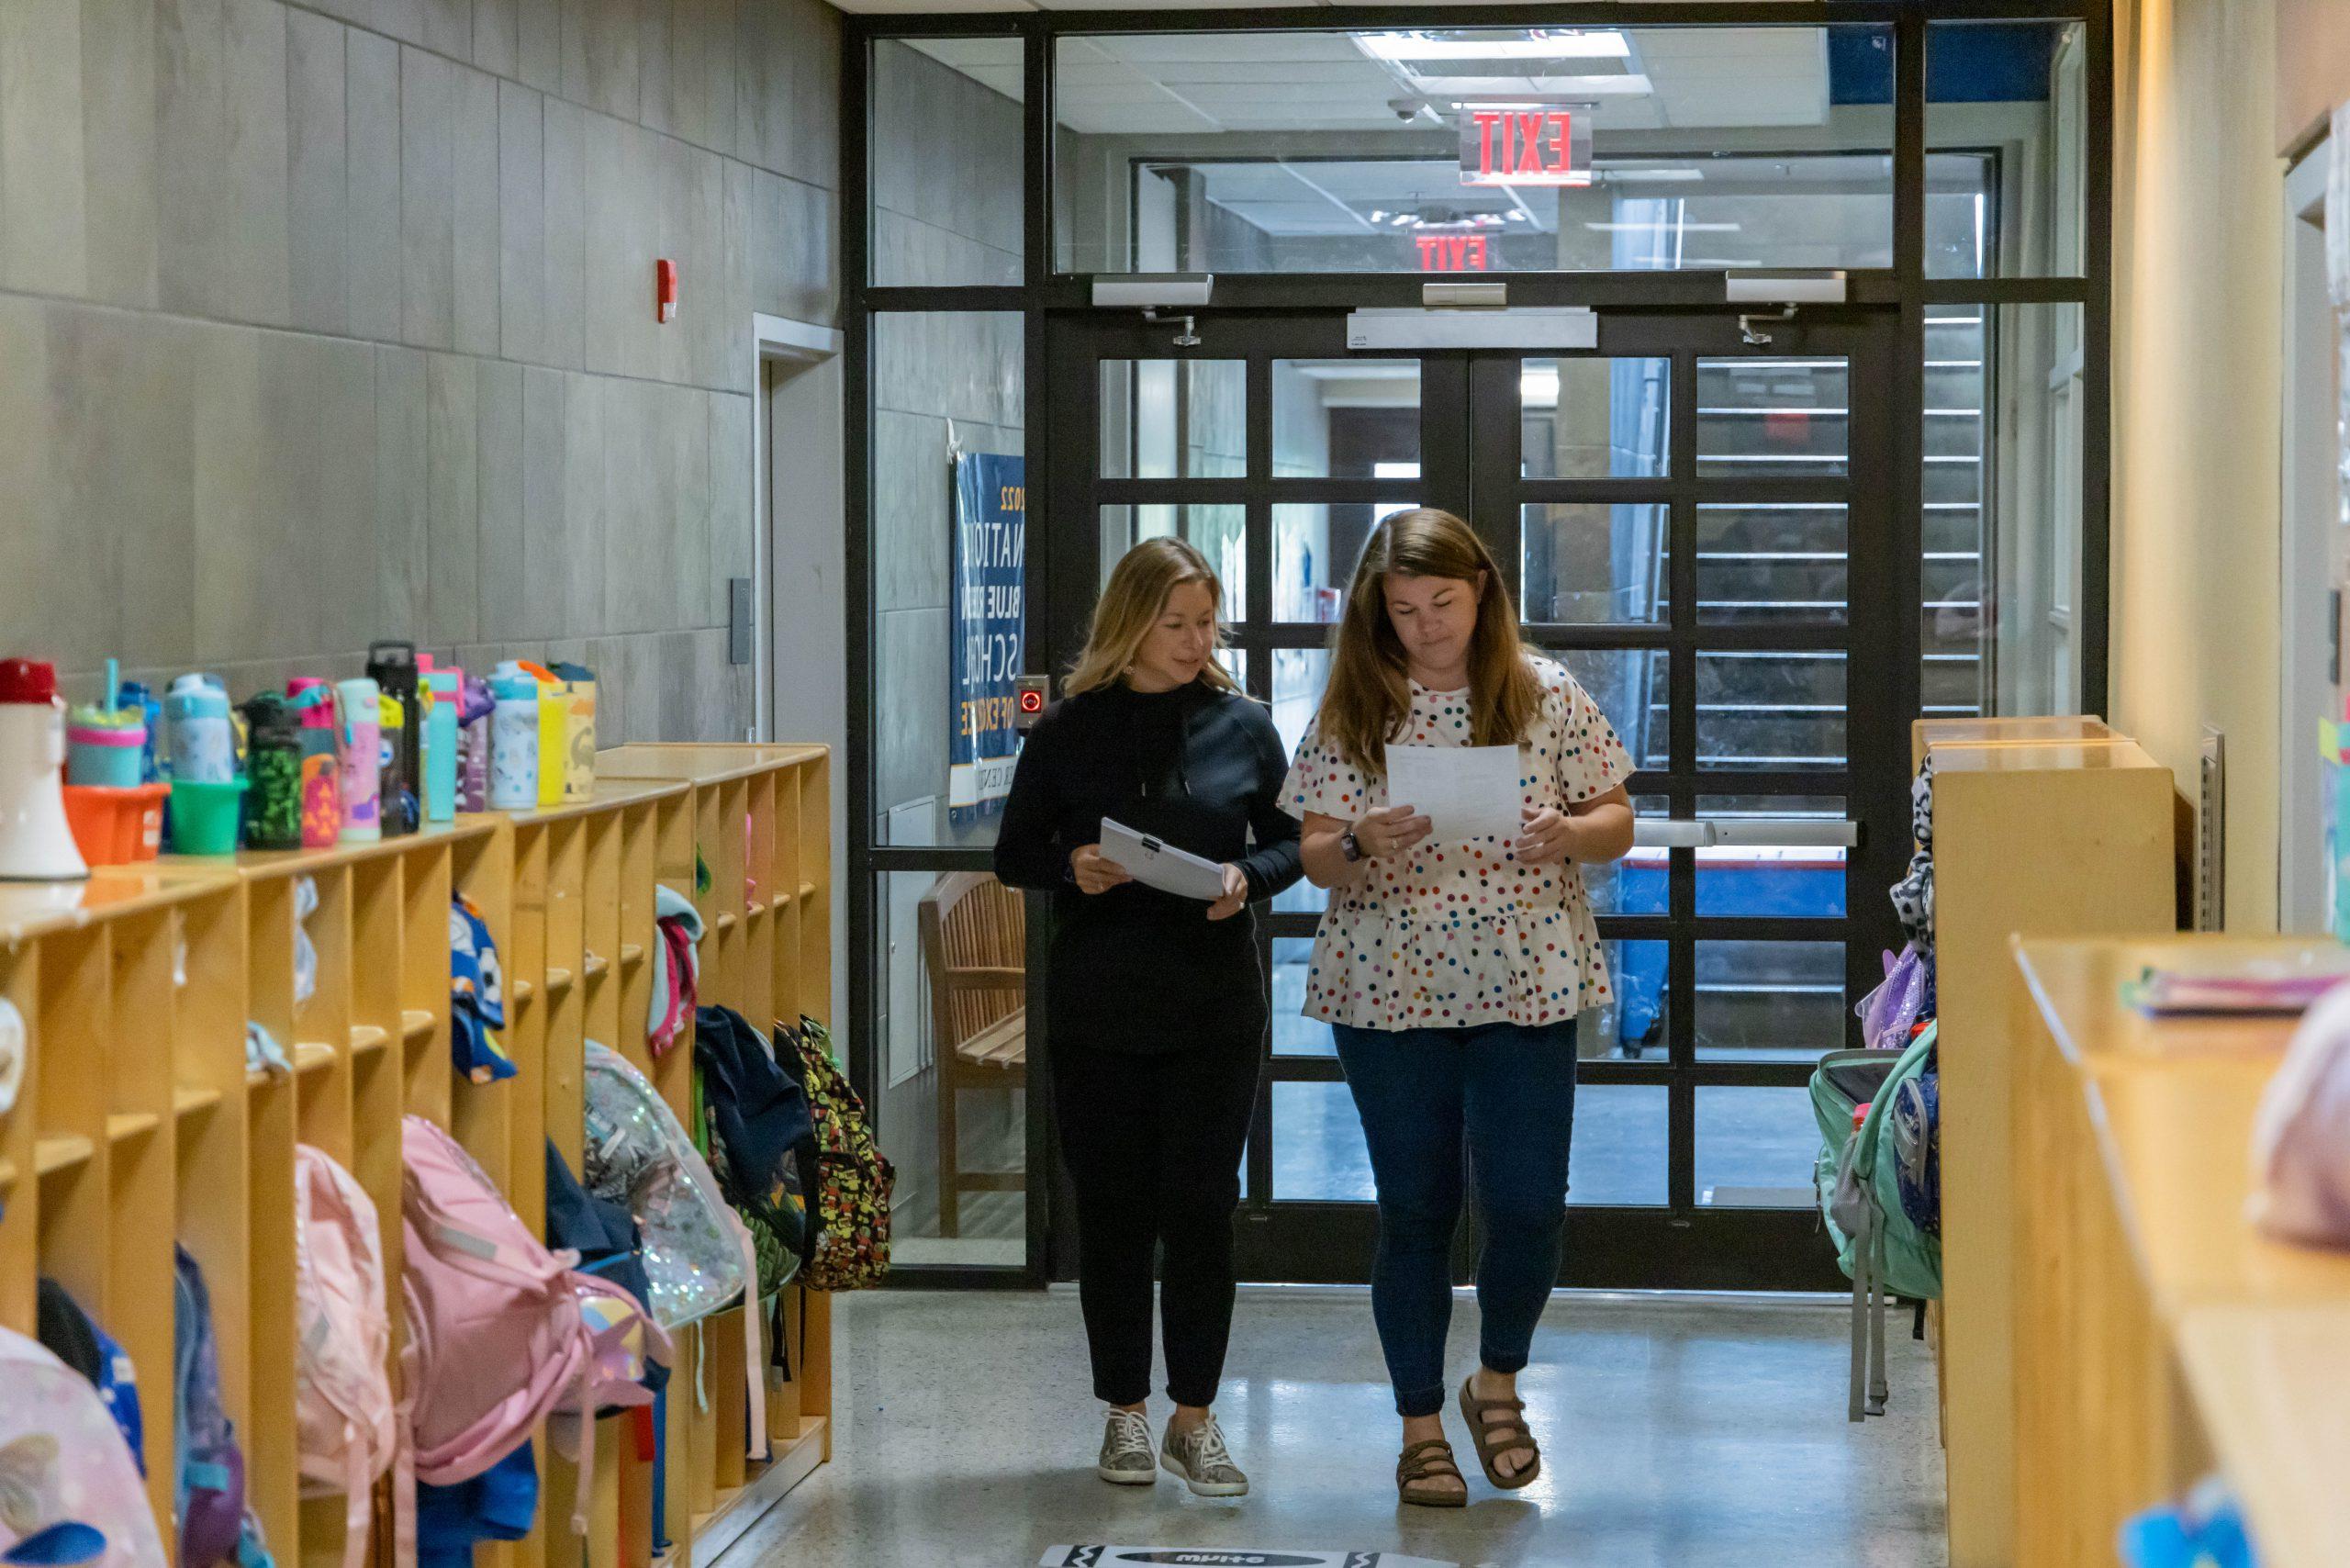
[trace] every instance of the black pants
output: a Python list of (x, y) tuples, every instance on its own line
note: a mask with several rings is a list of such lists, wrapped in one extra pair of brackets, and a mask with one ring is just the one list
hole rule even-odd
[(1240, 1193), (1238, 1170), (1258, 1089), (1261, 1028), (1161, 1054), (1112, 1052), (1056, 1039), (1051, 1053), (1054, 1103), (1062, 1150), (1078, 1202), (1080, 1296), (1098, 1398), (1120, 1406), (1141, 1403), (1150, 1389), (1153, 1257), (1164, 1246), (1160, 1309), (1169, 1396), (1182, 1406), (1212, 1405), (1221, 1378), (1234, 1302), (1233, 1216)]

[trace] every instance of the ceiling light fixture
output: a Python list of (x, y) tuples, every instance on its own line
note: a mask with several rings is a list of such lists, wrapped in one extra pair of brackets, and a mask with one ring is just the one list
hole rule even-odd
[(1372, 58), (1395, 61), (1628, 59), (1631, 50), (1623, 33), (1612, 30), (1555, 32), (1528, 31), (1500, 39), (1464, 38), (1459, 33), (1391, 32), (1353, 35), (1355, 45)]
[(1733, 233), (1741, 231), (1742, 226), (1736, 222), (1684, 222), (1667, 220), (1651, 221), (1587, 221), (1583, 226), (1590, 230), (1599, 232), (1649, 232), (1662, 230), (1687, 233)]

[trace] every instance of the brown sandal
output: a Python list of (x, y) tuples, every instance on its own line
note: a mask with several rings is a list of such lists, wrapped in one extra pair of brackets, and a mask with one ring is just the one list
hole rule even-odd
[[(1448, 1440), (1440, 1438), (1421, 1440), (1404, 1450), (1395, 1467), (1400, 1503), (1432, 1507), (1464, 1507), (1467, 1502), (1465, 1482), (1455, 1462)], [(1463, 1482), (1459, 1491), (1430, 1489), (1416, 1484), (1438, 1477), (1449, 1477)]]
[[(1516, 1399), (1483, 1400), (1473, 1395), (1473, 1373), (1460, 1387), (1460, 1405), (1486, 1478), (1496, 1487), (1506, 1490), (1524, 1488), (1539, 1476), (1541, 1467), (1540, 1450), (1524, 1418), (1525, 1402)], [(1495, 1461), (1504, 1454), (1522, 1451), (1532, 1455), (1531, 1461), (1515, 1474), (1505, 1475), (1497, 1470)], [(1506, 1418), (1487, 1421), (1488, 1412), (1507, 1412)]]

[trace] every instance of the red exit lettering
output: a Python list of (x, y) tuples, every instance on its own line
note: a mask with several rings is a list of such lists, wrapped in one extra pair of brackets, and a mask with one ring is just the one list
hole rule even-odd
[(1415, 236), (1422, 270), (1427, 272), (1454, 272), (1467, 270), (1489, 270), (1488, 238), (1480, 232), (1460, 235), (1440, 234)]
[(1461, 110), (1460, 166), (1464, 185), (1589, 185), (1587, 147), (1578, 147), (1574, 112), (1565, 107), (1467, 106)]

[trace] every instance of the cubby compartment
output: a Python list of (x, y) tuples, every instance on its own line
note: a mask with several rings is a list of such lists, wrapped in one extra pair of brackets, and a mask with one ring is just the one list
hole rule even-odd
[[(800, 1000), (830, 995), (828, 935), (809, 931), (798, 889), (828, 880), (824, 838), (800, 833), (824, 787), (825, 753), (807, 746), (630, 747), (603, 755), (596, 796), (539, 812), (472, 816), (377, 844), (105, 869), (67, 887), (0, 886), (0, 994), (23, 1016), (31, 1057), (17, 1105), (0, 1117), (0, 1324), (31, 1333), (38, 1277), (52, 1275), (120, 1341), (136, 1364), (145, 1417), (150, 1500), (169, 1532), (173, 1244), (184, 1247), (206, 1276), (218, 1344), (224, 1404), (244, 1446), (249, 1499), (280, 1562), (327, 1565), (344, 1551), (342, 1498), (301, 1499), (294, 1426), (296, 1144), (313, 1144), (350, 1170), (376, 1208), (392, 1291), (394, 1379), (400, 1338), (400, 1119), (417, 1114), (449, 1128), (534, 1229), (543, 1229), (545, 1147), (581, 1166), (583, 1042), (604, 1039), (647, 1070), (683, 1120), (693, 1108), (690, 1038), (653, 1061), (644, 1036), (661, 946), (655, 924), (656, 882), (692, 899), (705, 922), (700, 1000), (736, 1007), (764, 1028)], [(783, 1305), (798, 1382), (767, 1388), (773, 1462), (748, 1465), (741, 1439), (746, 1394), (739, 1310), (677, 1336), (678, 1388), (706, 1362), (711, 1402), (666, 1401), (667, 1564), (682, 1568), (717, 1550), (828, 1453), (829, 1345), (823, 1300), (792, 1288)], [(576, 1471), (540, 1433), (541, 1514), (531, 1539), (481, 1551), (479, 1568), (644, 1568), (652, 1560), (652, 1467), (639, 1458), (632, 1416), (599, 1422), (584, 1544), (568, 1537)], [(486, 921), (500, 953), (511, 1078), (476, 1084), (452, 1070), (449, 918), (461, 892)], [(287, 1066), (248, 1070), (248, 1024), (265, 1028)]]

